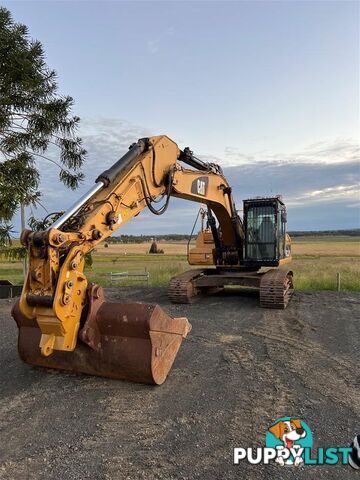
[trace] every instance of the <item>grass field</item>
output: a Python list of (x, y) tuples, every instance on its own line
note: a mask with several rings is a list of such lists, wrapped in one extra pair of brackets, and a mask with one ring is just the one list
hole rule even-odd
[[(358, 239), (353, 237), (298, 237), (292, 241), (293, 260), (290, 268), (294, 271), (296, 288), (302, 290), (336, 290), (336, 273), (341, 273), (341, 290), (360, 291), (360, 244)], [(89, 280), (106, 286), (111, 285), (109, 272), (150, 272), (150, 285), (166, 285), (172, 276), (189, 269), (186, 257), (187, 246), (185, 242), (173, 243), (164, 243), (158, 242), (158, 246), (164, 250), (165, 255), (148, 255), (150, 243), (134, 244), (110, 244), (106, 249), (102, 243), (93, 254), (93, 266), (85, 272)], [(22, 274), (22, 266), (20, 262), (0, 261), (0, 279), (7, 279), (15, 283), (21, 282)], [(128, 285), (134, 282), (124, 279), (115, 283), (117, 284)]]

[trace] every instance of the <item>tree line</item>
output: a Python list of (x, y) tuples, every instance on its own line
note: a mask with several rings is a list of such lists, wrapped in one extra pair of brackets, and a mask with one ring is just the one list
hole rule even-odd
[[(108, 238), (106, 242), (115, 244), (118, 243), (131, 244), (152, 242), (155, 238), (157, 242), (175, 242), (186, 241), (190, 238), (188, 234), (175, 234), (153, 235), (129, 235), (123, 234), (121, 235), (113, 236)], [(321, 237), (326, 236), (347, 236), (356, 237), (360, 236), (360, 228), (356, 229), (339, 230), (309, 231), (293, 231), (289, 232), (290, 236), (295, 237), (317, 236)]]

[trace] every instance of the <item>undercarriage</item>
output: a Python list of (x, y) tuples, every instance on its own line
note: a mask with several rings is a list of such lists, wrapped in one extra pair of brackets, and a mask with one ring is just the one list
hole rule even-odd
[(263, 272), (251, 270), (242, 267), (234, 268), (218, 267), (214, 268), (194, 269), (173, 277), (170, 282), (168, 293), (170, 300), (174, 303), (186, 304), (195, 302), (202, 295), (211, 294), (220, 291), (226, 286), (235, 286), (253, 288), (259, 290), (260, 302), (260, 306), (266, 308), (285, 309), (294, 291), (293, 282), (293, 272), (289, 270), (283, 270), (273, 269)]

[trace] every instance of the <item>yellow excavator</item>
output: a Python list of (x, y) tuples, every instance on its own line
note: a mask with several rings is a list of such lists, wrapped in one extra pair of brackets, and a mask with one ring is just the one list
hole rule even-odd
[[(196, 246), (188, 251), (189, 264), (202, 266), (176, 276), (170, 281), (169, 296), (174, 303), (191, 303), (202, 294), (215, 292), (227, 285), (238, 285), (259, 288), (261, 307), (285, 308), (293, 292), (292, 271), (276, 268), (291, 261), (291, 241), (286, 231), (286, 208), (281, 197), (245, 199), (243, 219), (238, 215), (233, 199), (231, 188), (218, 165), (197, 159), (188, 147), (181, 151), (175, 142), (166, 136), (155, 136), (139, 140), (130, 147), (128, 152), (110, 168), (98, 176), (93, 187), (45, 231), (22, 231), (21, 242), (28, 249), (29, 268), (20, 299), (13, 307), (12, 314), (19, 328), (18, 349), (20, 357), (29, 364), (146, 383), (161, 384), (167, 377), (183, 339), (192, 327), (186, 318), (171, 318), (158, 305), (107, 303), (101, 286), (88, 283), (84, 273), (85, 255), (147, 207), (156, 215), (164, 214), (172, 196), (204, 204), (207, 208), (206, 219), (196, 241)], [(163, 198), (162, 207), (155, 206)], [(262, 271), (261, 267), (273, 267)]]

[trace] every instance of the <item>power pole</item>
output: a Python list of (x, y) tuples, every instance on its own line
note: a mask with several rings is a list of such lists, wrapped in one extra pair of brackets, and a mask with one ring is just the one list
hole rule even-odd
[[(25, 207), (24, 203), (21, 203), (20, 208), (21, 226), (21, 230), (22, 232), (25, 228), (26, 221), (25, 220)], [(23, 260), (23, 273), (24, 279), (25, 279), (27, 272), (28, 267), (27, 264), (27, 256), (25, 256)]]

